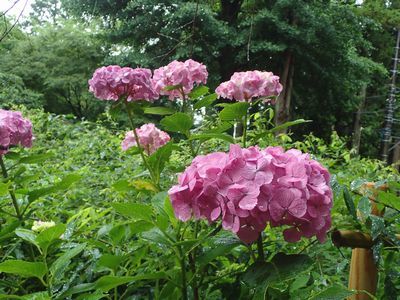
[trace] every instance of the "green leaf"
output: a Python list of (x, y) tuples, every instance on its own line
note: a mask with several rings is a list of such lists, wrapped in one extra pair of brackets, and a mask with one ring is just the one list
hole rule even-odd
[(166, 164), (169, 160), (173, 150), (173, 144), (174, 143), (170, 142), (158, 149), (148, 158), (148, 165), (149, 163), (151, 169), (155, 172), (158, 177), (164, 169)]
[(342, 300), (356, 293), (352, 291), (350, 291), (345, 287), (337, 284), (327, 288), (310, 298), (310, 300)]
[(29, 201), (32, 202), (37, 199), (43, 196), (60, 191), (66, 190), (67, 189), (74, 183), (80, 180), (81, 176), (77, 174), (70, 174), (66, 176), (60, 181), (60, 182), (52, 186), (47, 187), (31, 191), (28, 193), (29, 197)]
[(234, 243), (223, 244), (216, 246), (207, 251), (201, 256), (198, 258), (198, 262), (200, 266), (204, 266), (216, 258), (220, 256), (224, 256), (228, 254), (231, 250), (242, 244), (238, 241)]
[(369, 198), (367, 197), (362, 197), (359, 202), (357, 208), (365, 217), (368, 217), (371, 213), (371, 202)]
[(0, 264), (0, 272), (9, 273), (17, 275), (28, 278), (31, 277), (35, 277), (40, 279), (44, 278), (43, 277), (46, 273), (46, 269), (44, 263), (40, 262), (30, 262), (19, 260), (8, 260), (1, 263)]
[(175, 113), (176, 112), (173, 108), (163, 107), (148, 107), (144, 109), (144, 113), (146, 114), (159, 115), (170, 115)]
[(380, 191), (377, 198), (381, 204), (400, 210), (400, 197), (396, 196), (396, 194), (389, 192)]
[(126, 192), (130, 190), (132, 190), (132, 186), (131, 186), (129, 181), (126, 179), (122, 179), (112, 184), (112, 188), (119, 192)]
[(356, 211), (353, 198), (350, 193), (347, 187), (344, 186), (343, 189), (343, 194), (345, 203), (349, 213), (356, 222), (358, 222)]
[(247, 113), (250, 104), (246, 102), (239, 102), (235, 103), (226, 105), (223, 109), (219, 114), (220, 119), (223, 121), (230, 121), (239, 120), (243, 118)]
[(86, 246), (86, 243), (82, 243), (84, 244), (80, 244), (73, 248), (68, 250), (55, 260), (49, 269), (54, 278), (62, 278), (63, 272), (70, 263), (71, 259), (76, 256), (84, 250)]
[(37, 236), (36, 233), (30, 230), (22, 228), (18, 228), (15, 230), (15, 234), (24, 240), (40, 248), (39, 245), (36, 240)]
[(209, 92), (209, 88), (206, 86), (198, 86), (192, 90), (188, 95), (190, 99), (196, 99), (208, 93)]
[(374, 240), (380, 235), (384, 233), (385, 229), (385, 225), (384, 220), (383, 218), (378, 216), (370, 215), (369, 217), (371, 221), (371, 235), (373, 240)]
[(160, 122), (164, 129), (168, 131), (174, 132), (181, 133), (187, 136), (189, 135), (189, 132), (193, 125), (193, 121), (191, 117), (184, 113), (178, 112), (174, 114), (173, 115), (164, 117)]
[(45, 161), (50, 158), (54, 156), (54, 153), (48, 152), (49, 153), (40, 154), (36, 154), (20, 158), (18, 163), (25, 164), (34, 164), (39, 163)]
[(273, 283), (286, 281), (295, 278), (300, 274), (308, 269), (313, 263), (312, 259), (308, 255), (299, 254), (287, 255), (283, 253), (277, 253), (270, 262), (257, 262), (252, 265), (247, 269), (244, 277), (244, 281), (248, 284), (252, 286), (268, 286)]
[(312, 122), (312, 120), (299, 119), (292, 121), (290, 121), (275, 127), (267, 131), (272, 133), (274, 132), (282, 130), (295, 125)]
[(111, 206), (120, 214), (126, 217), (131, 218), (135, 220), (143, 220), (151, 222), (152, 220), (153, 212), (152, 208), (148, 205), (139, 203), (112, 203)]
[(153, 223), (147, 221), (141, 220), (137, 221), (136, 221), (129, 224), (131, 234), (136, 234), (148, 231), (154, 228), (155, 227)]
[(120, 256), (109, 254), (103, 254), (99, 260), (98, 263), (98, 265), (114, 270), (116, 270), (121, 263), (124, 259), (124, 256)]
[(166, 274), (163, 272), (155, 272), (157, 273), (152, 273), (134, 276), (104, 276), (98, 279), (95, 283), (95, 289), (102, 290), (100, 291), (106, 292), (118, 286), (135, 281), (140, 280), (151, 280), (162, 279), (166, 277)]
[(217, 98), (217, 94), (215, 93), (208, 95), (204, 97), (200, 100), (195, 103), (193, 107), (195, 108), (193, 109), (199, 109), (203, 107), (208, 107), (213, 103), (215, 102)]
[(62, 224), (58, 224), (54, 226), (47, 228), (44, 230), (37, 236), (36, 241), (42, 250), (43, 252), (47, 252), (48, 247), (50, 246), (52, 242), (59, 239), (61, 235), (65, 232), (66, 228), (66, 225)]
[(6, 196), (4, 195), (8, 194), (10, 185), (11, 185), (11, 182), (10, 181), (6, 183), (4, 183), (0, 182), (0, 196)]
[(176, 90), (181, 88), (183, 86), (180, 84), (176, 85), (172, 85), (164, 87), (163, 90), (167, 91), (171, 91)]
[(230, 143), (234, 143), (235, 142), (232, 136), (222, 133), (204, 133), (200, 134), (193, 135), (188, 139), (191, 140), (200, 140), (204, 141), (212, 139), (218, 139), (226, 141)]

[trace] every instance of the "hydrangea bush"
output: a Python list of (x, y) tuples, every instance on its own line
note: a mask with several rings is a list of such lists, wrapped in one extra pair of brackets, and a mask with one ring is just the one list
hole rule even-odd
[[(190, 299), (189, 294), (196, 300), (207, 289), (203, 281), (208, 264), (220, 255), (228, 254), (232, 247), (224, 246), (213, 251), (202, 246), (220, 234), (228, 235), (234, 246), (242, 246), (247, 258), (248, 270), (241, 270), (241, 274), (252, 273), (251, 264), (265, 263), (266, 245), (271, 228), (279, 233), (279, 240), (294, 243), (304, 238), (324, 242), (331, 225), (332, 192), (329, 171), (307, 153), (275, 146), (260, 147), (257, 142), (270, 124), (249, 111), (259, 110), (258, 115), (264, 115), (282, 90), (279, 77), (270, 72), (252, 71), (234, 73), (229, 81), (220, 84), (212, 94), (204, 85), (207, 81), (208, 73), (205, 65), (190, 59), (183, 62), (176, 61), (155, 70), (123, 67), (113, 65), (97, 68), (89, 82), (89, 90), (100, 100), (110, 101), (115, 109), (127, 112), (130, 126), (120, 144), (125, 156), (139, 154), (143, 169), (135, 170), (136, 176), (111, 184), (113, 189), (123, 191), (125, 198), (134, 188), (136, 200), (109, 203), (118, 214), (111, 217), (119, 223), (114, 226), (106, 224), (98, 230), (96, 245), (103, 243), (104, 234), (109, 236), (112, 247), (107, 246), (100, 249), (104, 254), (99, 261), (100, 271), (111, 270), (110, 274), (97, 278), (95, 283), (68, 291), (68, 282), (57, 281), (57, 276), (64, 271), (72, 258), (82, 252), (87, 242), (63, 247), (49, 259), (49, 251), (66, 242), (72, 231), (86, 226), (86, 221), (77, 229), (75, 216), (68, 218), (68, 226), (59, 222), (34, 220), (32, 225), (32, 203), (47, 194), (65, 190), (81, 177), (71, 174), (50, 186), (28, 192), (11, 185), (8, 172), (15, 165), (5, 163), (2, 158), (18, 159), (17, 163), (38, 163), (45, 157), (19, 158), (19, 153), (7, 153), (12, 146), (30, 147), (32, 143), (32, 124), (18, 112), (0, 110), (0, 158), (4, 183), (0, 187), (9, 193), (15, 213), (9, 213), (10, 218), (16, 218), (18, 222), (16, 234), (38, 251), (41, 261), (34, 258), (35, 251), (30, 251), (31, 261), (6, 261), (6, 265), (0, 264), (0, 271), (36, 278), (48, 297), (63, 299), (75, 298), (75, 294), (84, 293), (81, 297), (113, 295), (116, 300), (121, 294), (117, 286), (143, 280), (153, 280), (152, 289), (162, 285), (171, 290), (170, 298)], [(165, 253), (166, 260), (174, 255), (173, 263), (179, 261), (179, 267), (170, 267), (155, 273), (131, 275), (137, 270), (147, 270), (147, 264), (140, 265), (143, 259), (150, 260)], [(129, 251), (145, 251), (135, 263), (127, 261), (124, 268), (118, 269), (118, 264), (129, 257), (121, 255), (120, 248), (128, 238), (130, 243)], [(204, 117), (195, 125), (194, 116), (199, 116), (204, 107), (218, 111), (206, 123)], [(161, 120), (158, 125), (151, 123), (138, 125), (144, 114), (158, 115)], [(162, 253), (154, 254), (141, 244), (141, 238), (156, 243)], [(157, 105), (156, 100), (163, 97), (176, 101), (172, 104), (181, 111)], [(172, 153), (182, 157), (190, 157), (191, 162), (182, 167), (185, 162), (182, 158), (176, 162), (177, 166), (168, 165)], [(228, 133), (236, 124), (243, 124), (242, 137), (232, 136)], [(212, 140), (218, 140), (226, 151), (220, 151), (204, 146)], [(44, 273), (20, 273), (32, 263)], [(19, 270), (7, 268), (8, 264), (18, 264)], [(155, 292), (159, 298), (168, 291)], [(103, 214), (112, 214), (109, 207)], [(292, 253), (291, 260), (300, 258)], [(217, 100), (224, 103), (212, 106)], [(120, 214), (129, 220), (120, 220)], [(256, 246), (258, 257), (253, 253)], [(111, 156), (106, 159), (117, 159)]]

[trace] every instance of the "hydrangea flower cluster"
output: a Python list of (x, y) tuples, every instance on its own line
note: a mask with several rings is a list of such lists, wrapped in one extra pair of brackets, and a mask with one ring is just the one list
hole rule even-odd
[(152, 74), (150, 69), (138, 68), (133, 69), (128, 67), (122, 67), (114, 65), (98, 68), (94, 73), (92, 79), (89, 80), (89, 91), (93, 93), (98, 99), (105, 100), (111, 100), (116, 101), (121, 98), (119, 97), (126, 96), (128, 101), (144, 100), (151, 101), (158, 98), (158, 94), (153, 90), (151, 78)]
[(165, 87), (170, 86), (181, 85), (184, 93), (186, 95), (191, 92), (193, 88), (195, 83), (198, 84), (207, 82), (208, 74), (206, 66), (191, 59), (189, 59), (184, 62), (177, 61), (173, 61), (166, 66), (159, 68), (154, 71), (153, 82), (154, 89), (161, 95), (168, 95), (170, 100), (173, 100), (177, 98), (182, 99), (183, 96), (178, 88), (170, 91), (165, 90)]
[(191, 164), (179, 177), (179, 184), (172, 187), (169, 191), (170, 198), (177, 218), (183, 221), (189, 220), (192, 216), (196, 219), (207, 219), (210, 223), (221, 219), (223, 228), (231, 231), (246, 243), (254, 242), (265, 228), (268, 222), (271, 226), (290, 226), (283, 232), (286, 242), (296, 242), (302, 237), (316, 236), (320, 242), (324, 241), (331, 224), (330, 212), (332, 205), (332, 193), (329, 183), (330, 176), (327, 170), (316, 161), (311, 159), (309, 155), (293, 149), (285, 152), (281, 147), (271, 147), (261, 150), (257, 147), (252, 147), (244, 149), (237, 145), (231, 145), (229, 153), (218, 152), (196, 157)]
[[(150, 155), (156, 151), (159, 148), (166, 144), (170, 140), (170, 136), (165, 132), (159, 129), (152, 123), (142, 125), (139, 129), (135, 129), (138, 136), (139, 142), (142, 147), (147, 154)], [(126, 132), (125, 138), (122, 143), (122, 149), (125, 151), (132, 147), (137, 145), (133, 131)]]
[(11, 111), (0, 109), (0, 155), (5, 155), (8, 151), (10, 146), (15, 146), (20, 145), (24, 147), (31, 147), (33, 138), (32, 131), (32, 126), (31, 122), (27, 119), (23, 118), (22, 113), (15, 111)]
[(230, 80), (222, 83), (217, 87), (216, 92), (219, 97), (225, 98), (242, 102), (245, 101), (249, 102), (253, 97), (270, 97), (279, 95), (283, 88), (279, 81), (279, 77), (270, 72), (265, 72), (254, 70), (256, 71), (236, 72), (231, 76)]

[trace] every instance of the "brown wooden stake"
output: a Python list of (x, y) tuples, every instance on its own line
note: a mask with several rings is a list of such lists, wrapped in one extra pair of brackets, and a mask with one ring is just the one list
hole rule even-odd
[[(355, 248), (352, 251), (351, 263), (350, 266), (349, 282), (348, 289), (355, 290), (366, 291), (373, 295), (376, 294), (378, 278), (378, 271), (377, 267), (373, 258), (373, 253), (371, 249)], [(379, 211), (376, 204), (373, 200), (377, 194), (374, 183), (368, 182), (363, 187), (365, 192), (367, 190), (372, 190), (374, 195), (371, 200), (372, 208), (371, 213), (375, 215), (382, 216), (384, 212), (383, 211)], [(372, 298), (366, 293), (361, 292), (351, 296), (347, 299), (356, 300), (368, 300)], [(384, 189), (385, 187), (379, 188)]]

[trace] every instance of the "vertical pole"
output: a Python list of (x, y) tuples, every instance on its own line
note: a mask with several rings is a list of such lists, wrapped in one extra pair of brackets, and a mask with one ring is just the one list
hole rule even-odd
[(400, 35), (400, 28), (398, 28), (397, 33), (397, 40), (395, 50), (395, 55), (393, 68), (392, 73), (392, 79), (390, 87), (390, 92), (389, 97), (387, 100), (386, 106), (385, 125), (383, 129), (383, 133), (381, 151), (381, 157), (384, 162), (388, 163), (388, 157), (391, 138), (391, 134), (393, 121), (393, 117), (395, 100), (396, 84), (397, 68), (399, 57)]
[[(376, 294), (378, 278), (378, 269), (375, 263), (373, 256), (373, 251), (370, 249), (356, 248), (352, 250), (351, 264), (350, 265), (349, 283), (348, 287), (352, 290), (364, 290), (368, 292), (373, 295)], [(348, 297), (348, 300), (369, 300), (372, 298), (365, 293), (359, 293)], [(383, 216), (383, 211), (380, 211), (377, 207), (376, 203), (371, 199), (371, 214), (379, 216)], [(365, 191), (369, 189), (374, 191), (373, 195), (374, 199), (377, 195), (374, 183), (372, 182), (367, 182), (363, 187)], [(383, 186), (378, 189), (384, 190), (387, 188)]]

